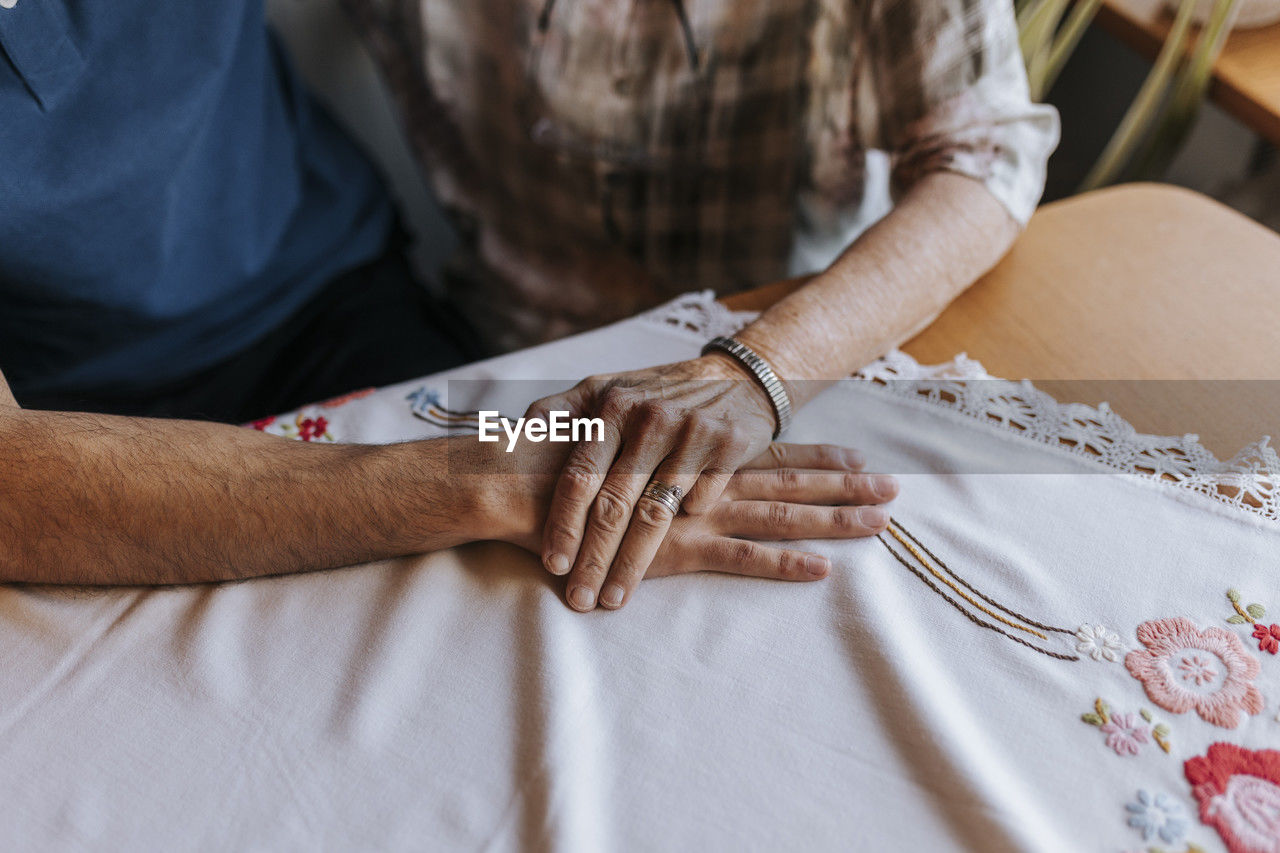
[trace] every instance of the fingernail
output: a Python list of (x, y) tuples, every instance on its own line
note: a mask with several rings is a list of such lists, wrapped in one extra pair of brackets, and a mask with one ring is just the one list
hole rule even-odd
[(595, 597), (593, 591), (587, 587), (583, 586), (578, 586), (571, 591), (569, 598), (571, 605), (576, 609), (580, 611), (589, 611), (594, 607)]
[(624, 595), (624, 590), (620, 585), (613, 583), (609, 583), (603, 589), (600, 598), (601, 603), (606, 607), (615, 608), (621, 605)]
[(853, 449), (845, 449), (843, 455), (847, 466), (854, 469), (861, 468), (864, 464), (865, 458), (861, 452)]
[(888, 522), (888, 515), (884, 510), (877, 507), (863, 507), (859, 509), (859, 518), (862, 524), (869, 528), (880, 528), (886, 526)]
[(554, 554), (547, 558), (545, 565), (551, 573), (558, 576), (569, 573), (570, 565), (567, 557), (561, 554)]
[(872, 480), (871, 485), (873, 494), (878, 498), (883, 499), (889, 499), (895, 496), (898, 491), (898, 484), (896, 478), (886, 475), (876, 475)]
[(827, 559), (816, 555), (809, 555), (805, 557), (804, 566), (807, 573), (815, 577), (825, 575), (829, 568), (829, 563)]

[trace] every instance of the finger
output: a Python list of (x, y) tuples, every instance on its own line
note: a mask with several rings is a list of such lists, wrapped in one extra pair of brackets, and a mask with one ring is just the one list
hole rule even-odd
[(700, 515), (712, 509), (720, 501), (734, 474), (734, 469), (721, 463), (708, 466), (703, 470), (690, 489), (683, 503), (684, 511), (692, 515)]
[(647, 430), (640, 425), (631, 430), (620, 455), (603, 482), (587, 516), (587, 522), (567, 586), (567, 598), (571, 606), (581, 611), (587, 611), (595, 607), (603, 585), (634, 516), (643, 491), (666, 453), (665, 448), (656, 438), (647, 440)]
[(747, 540), (724, 537), (718, 537), (699, 548), (698, 570), (713, 571), (737, 575), (794, 581), (813, 581), (824, 577), (830, 572), (830, 562), (822, 556), (801, 551), (764, 545)]
[(621, 445), (619, 431), (607, 420), (601, 441), (581, 441), (571, 451), (557, 481), (548, 511), (543, 538), (543, 564), (552, 574), (561, 575), (569, 573), (578, 556), (583, 531), (587, 524), (588, 515)]
[(749, 435), (741, 430), (732, 428), (715, 433), (708, 455), (700, 467), (701, 473), (686, 497), (683, 505), (684, 511), (695, 516), (709, 511), (718, 503), (737, 469), (747, 459), (756, 455)]
[(850, 472), (816, 471), (783, 468), (774, 470), (747, 470), (735, 475), (726, 490), (726, 497), (736, 500), (767, 500), (806, 504), (878, 504), (890, 501), (899, 493), (898, 480), (890, 475)]
[(865, 463), (865, 456), (856, 449), (827, 444), (796, 444), (773, 442), (764, 453), (742, 465), (738, 470), (787, 468), (826, 470), (842, 470), (861, 471)]
[(889, 513), (879, 506), (820, 506), (771, 501), (731, 501), (725, 503), (712, 514), (713, 528), (724, 535), (753, 539), (774, 540), (818, 539), (842, 539), (872, 536), (882, 532), (888, 525)]
[(572, 416), (584, 415), (598, 390), (594, 378), (588, 378), (566, 391), (544, 397), (532, 403), (525, 412), (526, 419), (535, 417), (547, 419), (552, 411), (566, 411)]
[[(642, 494), (636, 503), (628, 528), (598, 596), (600, 605), (614, 610), (624, 606), (649, 569), (665, 539), (676, 514), (662, 502)], [(693, 465), (685, 461), (687, 454), (678, 451), (661, 464), (651, 480), (661, 484), (678, 488), (681, 495), (687, 494), (699, 477)]]

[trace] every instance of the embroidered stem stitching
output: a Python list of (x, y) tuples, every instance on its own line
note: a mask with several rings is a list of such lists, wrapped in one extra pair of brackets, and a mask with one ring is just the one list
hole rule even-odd
[(1055, 652), (1042, 648), (1005, 631), (997, 625), (984, 621), (967, 610), (958, 602), (947, 595), (924, 574), (893, 548), (881, 533), (876, 538), (890, 553), (900, 563), (925, 584), (931, 590), (977, 626), (996, 632), (1015, 642), (1049, 657), (1070, 662), (1080, 661), (1079, 657)]
[(1267, 625), (1264, 621), (1268, 612), (1262, 604), (1255, 602), (1242, 607), (1241, 602), (1241, 595), (1235, 588), (1227, 590), (1226, 595), (1236, 612), (1225, 620), (1232, 625), (1253, 625), (1252, 638), (1258, 640), (1258, 649), (1274, 655), (1280, 652), (1280, 624)]
[(1170, 728), (1167, 724), (1161, 723), (1155, 723), (1151, 712), (1147, 708), (1142, 708), (1139, 713), (1147, 722), (1153, 724), (1152, 735), (1154, 740), (1166, 754), (1171, 754)]
[(1015, 629), (1032, 635), (1040, 639), (1048, 640), (1047, 636), (1039, 631), (1013, 621), (1003, 616), (980, 603), (962, 589), (952, 580), (944, 575), (909, 541), (895, 527), (896, 522), (891, 519), (891, 524), (886, 530), (900, 543), (937, 579), (948, 586), (957, 594), (975, 608), (993, 619)]
[(1233, 624), (1255, 624), (1267, 614), (1264, 606), (1258, 603), (1251, 603), (1246, 608), (1242, 608), (1240, 603), (1241, 597), (1239, 592), (1234, 589), (1229, 589), (1226, 594), (1228, 599), (1236, 612), (1237, 616), (1230, 617), (1226, 620)]
[(1049, 626), (1031, 619), (1003, 605), (979, 591), (948, 567), (946, 563), (934, 554), (896, 518), (891, 521), (904, 534), (921, 549), (949, 575), (984, 601), (1026, 624), (1045, 631), (1074, 635), (1076, 632), (1063, 628)]

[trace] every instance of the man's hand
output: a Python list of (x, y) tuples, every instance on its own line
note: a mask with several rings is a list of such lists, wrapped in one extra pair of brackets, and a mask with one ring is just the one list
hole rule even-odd
[[(658, 577), (702, 571), (710, 571), (787, 580), (818, 580), (830, 571), (826, 558), (794, 549), (760, 544), (759, 540), (832, 539), (872, 536), (886, 528), (889, 514), (880, 506), (896, 496), (897, 484), (893, 477), (852, 472), (846, 469), (847, 449), (829, 446), (774, 444), (769, 451), (730, 478), (723, 495), (707, 512), (694, 516), (682, 514), (675, 518), (652, 563), (623, 572), (605, 567), (589, 575), (571, 575), (565, 595), (570, 605), (581, 612), (593, 609), (597, 603), (614, 610), (627, 603), (642, 577)], [(540, 455), (534, 465), (527, 453), (519, 466), (522, 473), (502, 472), (492, 482), (494, 499), (487, 505), (495, 537), (541, 554), (547, 503), (561, 456), (549, 445), (524, 445), (530, 453)], [(485, 464), (500, 466), (502, 459), (493, 454)]]

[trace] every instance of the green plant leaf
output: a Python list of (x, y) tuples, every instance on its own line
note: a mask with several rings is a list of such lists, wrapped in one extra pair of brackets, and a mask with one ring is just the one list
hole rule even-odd
[(1258, 603), (1250, 603), (1246, 609), (1247, 613), (1255, 620), (1260, 620), (1264, 618), (1266, 614), (1265, 607)]
[(1092, 190), (1113, 182), (1127, 163), (1159, 114), (1168, 89), (1183, 58), (1197, 0), (1180, 0), (1173, 23), (1159, 54), (1138, 92), (1099, 158), (1081, 184), (1080, 191)]
[(1136, 157), (1137, 166), (1132, 172), (1140, 179), (1153, 180), (1165, 172), (1189, 134), (1196, 115), (1212, 80), (1214, 65), (1232, 29), (1239, 0), (1214, 0), (1196, 43), (1178, 74), (1165, 105), (1141, 157)]
[(1094, 713), (1086, 713), (1081, 716), (1082, 721), (1095, 726), (1099, 726), (1103, 725), (1103, 721), (1101, 717)]
[(1244, 617), (1238, 614), (1234, 614), (1225, 620), (1232, 624), (1245, 624), (1249, 621)]
[(1170, 729), (1168, 725), (1162, 723), (1155, 726), (1153, 730), (1154, 734), (1160, 737), (1167, 737), (1170, 733)]
[(1226, 594), (1229, 600), (1233, 602), (1238, 602), (1240, 598), (1240, 594), (1237, 589), (1232, 588), (1227, 590)]
[(1071, 12), (1053, 39), (1046, 58), (1041, 61), (1036, 69), (1037, 73), (1032, 80), (1033, 90), (1032, 94), (1033, 100), (1041, 100), (1049, 91), (1095, 16), (1101, 4), (1101, 0), (1079, 0), (1072, 4)]
[(1151, 722), (1153, 718), (1151, 713), (1148, 709), (1144, 708), (1140, 710), (1140, 714), (1145, 721)]

